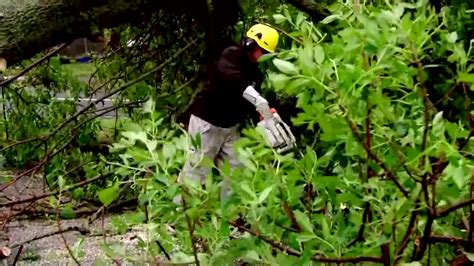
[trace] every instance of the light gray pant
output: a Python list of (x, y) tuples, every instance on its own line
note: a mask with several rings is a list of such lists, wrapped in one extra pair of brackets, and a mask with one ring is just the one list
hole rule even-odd
[[(228, 160), (232, 169), (236, 169), (240, 164), (234, 150), (234, 144), (240, 137), (238, 130), (238, 125), (228, 128), (223, 128), (215, 126), (197, 116), (191, 115), (188, 127), (188, 133), (191, 138), (195, 138), (197, 133), (201, 135), (201, 148), (190, 147), (187, 159), (183, 168), (178, 178), (178, 182), (181, 183), (185, 180), (205, 184), (207, 176), (211, 173), (212, 169), (202, 164), (203, 157), (205, 157), (216, 163), (218, 165), (226, 160)], [(222, 200), (230, 194), (230, 184), (229, 177), (224, 177), (221, 187), (221, 191), (220, 196)], [(178, 203), (182, 200), (175, 198), (174, 202)]]

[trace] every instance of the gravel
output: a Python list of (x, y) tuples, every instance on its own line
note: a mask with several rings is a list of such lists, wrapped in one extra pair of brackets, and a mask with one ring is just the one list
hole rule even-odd
[[(129, 254), (139, 255), (139, 251), (136, 247), (140, 237), (144, 238), (144, 230), (137, 228), (132, 228), (126, 233), (121, 235), (109, 233), (113, 231), (110, 222), (114, 215), (105, 216), (102, 226), (102, 218), (98, 219), (89, 225), (87, 217), (75, 219), (61, 220), (61, 230), (73, 227), (78, 227), (87, 229), (91, 233), (84, 236), (80, 233), (76, 231), (68, 231), (63, 234), (69, 247), (74, 251), (74, 246), (83, 238), (83, 243), (80, 249), (82, 255), (78, 259), (81, 265), (115, 265), (111, 259), (107, 257), (102, 246), (104, 244), (103, 229), (110, 234), (106, 239), (106, 245), (110, 247), (114, 244), (117, 244)], [(5, 217), (8, 217), (10, 210), (7, 208), (0, 208), (0, 247), (13, 247), (32, 239), (59, 231), (57, 222), (53, 219), (19, 219), (11, 221), (4, 225)], [(25, 244), (18, 260), (17, 265), (76, 265), (68, 252), (61, 235), (57, 234)], [(30, 197), (33, 195), (39, 195), (45, 192), (42, 182), (42, 178), (34, 177), (33, 178), (25, 177), (5, 189), (6, 180), (0, 180), (0, 202), (2, 202)], [(12, 265), (19, 248), (13, 248), (10, 257), (6, 260), (0, 260), (0, 265)], [(8, 173), (2, 172), (0, 178), (8, 175)], [(131, 265), (122, 263), (120, 265)], [(106, 263), (99, 263), (101, 261)]]

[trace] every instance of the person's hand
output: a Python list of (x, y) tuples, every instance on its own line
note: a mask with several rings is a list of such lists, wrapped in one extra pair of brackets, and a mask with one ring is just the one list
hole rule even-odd
[[(261, 113), (261, 120), (260, 124), (264, 126), (266, 131), (266, 135), (268, 140), (273, 148), (277, 150), (280, 154), (289, 150), (295, 146), (296, 140), (289, 127), (281, 118), (278, 114), (275, 109), (268, 108), (269, 111), (265, 114), (266, 113)], [(267, 114), (270, 113), (270, 115)]]

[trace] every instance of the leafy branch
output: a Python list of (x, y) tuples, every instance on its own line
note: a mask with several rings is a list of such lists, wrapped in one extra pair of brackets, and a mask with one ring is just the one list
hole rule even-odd
[[(252, 235), (257, 237), (265, 242), (274, 248), (279, 250), (289, 255), (299, 257), (303, 256), (303, 253), (288, 246), (282, 243), (265, 236), (250, 229), (237, 223), (229, 221), (227, 223), (239, 229), (249, 233)], [(311, 260), (316, 262), (329, 263), (360, 263), (364, 262), (385, 263), (387, 254), (388, 256), (390, 255), (383, 251), (382, 257), (378, 258), (379, 257), (371, 257), (365, 256), (345, 258), (337, 258), (339, 259), (331, 258), (326, 258), (319, 255), (315, 255), (311, 256)]]
[(23, 199), (4, 203), (0, 203), (0, 208), (4, 207), (8, 207), (24, 203), (33, 202), (37, 201), (41, 199), (49, 197), (58, 195), (63, 192), (73, 190), (77, 188), (82, 187), (94, 182), (105, 178), (111, 175), (112, 174), (102, 174), (93, 178), (74, 184), (75, 185), (65, 187), (63, 190), (59, 190), (52, 192)]
[[(350, 128), (353, 135), (364, 148), (369, 157), (377, 163), (384, 171), (384, 175), (386, 175), (396, 186), (404, 196), (404, 197), (408, 198), (409, 196), (409, 192), (404, 188), (395, 175), (382, 161), (378, 156), (373, 153), (371, 149), (367, 146), (367, 142), (363, 140), (359, 133), (358, 132), (357, 125), (351, 120), (350, 119), (347, 114), (344, 116)], [(340, 106), (341, 109), (344, 113), (344, 107)]]
[(49, 59), (58, 53), (65, 48), (71, 43), (69, 42), (65, 42), (67, 43), (62, 44), (57, 48), (36, 61), (28, 66), (24, 69), (14, 76), (4, 81), (0, 82), (0, 88), (2, 88), (8, 85), (27, 73), (36, 67)]

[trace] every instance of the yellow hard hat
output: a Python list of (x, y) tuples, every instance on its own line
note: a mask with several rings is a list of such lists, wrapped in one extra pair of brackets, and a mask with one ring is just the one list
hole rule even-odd
[(278, 31), (269, 26), (262, 24), (256, 24), (250, 28), (247, 33), (247, 37), (252, 39), (256, 41), (259, 46), (269, 52), (273, 53), (278, 45), (279, 37)]

